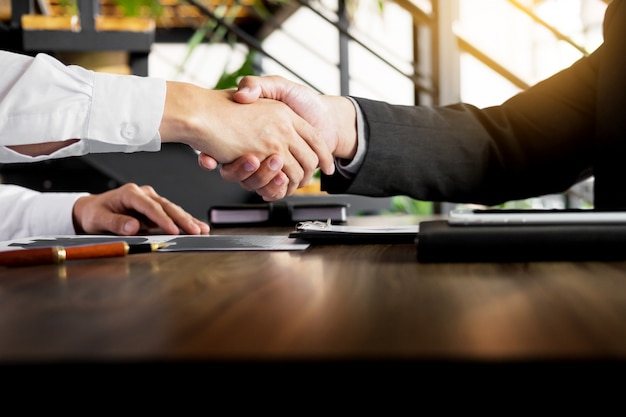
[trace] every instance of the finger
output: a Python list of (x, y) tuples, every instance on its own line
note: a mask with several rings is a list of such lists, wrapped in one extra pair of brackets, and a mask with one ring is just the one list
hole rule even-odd
[(199, 153), (198, 156), (198, 162), (200, 167), (207, 170), (211, 171), (215, 170), (218, 166), (219, 165), (217, 161), (215, 159), (208, 155), (204, 153)]
[(104, 231), (110, 232), (122, 236), (130, 236), (138, 234), (143, 227), (142, 222), (134, 217), (128, 215), (106, 212), (97, 220), (102, 222), (99, 227)]
[[(156, 203), (157, 207), (154, 212), (154, 219), (149, 213), (144, 213), (151, 221), (171, 234), (177, 234), (181, 229), (184, 233), (193, 235), (202, 234), (209, 234), (209, 225), (197, 219), (187, 212), (180, 206), (161, 196), (150, 186), (141, 186), (147, 197), (148, 197)], [(176, 231), (172, 228), (165, 229), (165, 226), (172, 222), (175, 224)], [(165, 216), (160, 215), (162, 211)]]
[(297, 132), (306, 142), (315, 153), (319, 161), (319, 166), (323, 173), (331, 176), (334, 172), (335, 167), (334, 162), (334, 158), (330, 150), (326, 141), (322, 137), (319, 131), (314, 128), (308, 123), (303, 120), (298, 120), (293, 124)]
[(121, 202), (124, 191), (120, 188), (97, 195), (90, 195), (79, 198), (76, 202), (73, 209), (73, 218), (77, 234), (88, 234), (111, 233), (122, 235), (132, 235), (137, 234), (141, 227), (141, 221), (131, 216), (123, 214), (128, 211)]
[(131, 194), (135, 194), (140, 193), (139, 188), (133, 184), (127, 184), (117, 189), (98, 195), (92, 195), (85, 198), (86, 203), (80, 211), (79, 218), (81, 233), (99, 233), (108, 232), (120, 235), (135, 235), (142, 229), (146, 229), (149, 222), (136, 208), (138, 204), (132, 201)]
[(204, 234), (208, 234), (210, 230), (208, 224), (197, 219), (177, 205), (170, 202), (164, 203), (161, 204), (166, 213), (185, 234), (195, 235)]
[[(322, 137), (319, 131), (298, 115), (294, 115), (293, 124), (297, 137), (289, 142), (289, 150), (298, 162), (299, 161), (304, 171), (304, 183), (299, 183), (298, 187), (302, 186), (309, 182), (316, 168), (319, 166), (325, 174), (332, 175), (334, 172), (334, 158), (329, 148), (327, 143)], [(294, 179), (287, 171), (283, 170), (288, 174), (290, 179)], [(286, 165), (292, 161), (286, 161)]]
[[(299, 188), (307, 175), (312, 175), (308, 173), (312, 171), (311, 164), (305, 162), (303, 166), (297, 161), (301, 160), (306, 162), (307, 158), (310, 162), (315, 161), (313, 166), (317, 165), (317, 157), (309, 148), (307, 157), (301, 156), (308, 152), (305, 150), (299, 151), (295, 151), (290, 148), (292, 155), (288, 155), (281, 171), (288, 177), (287, 191), (287, 195), (293, 194), (297, 188)], [(299, 159), (295, 159), (294, 154), (299, 155)]]
[[(220, 170), (220, 174), (224, 180), (232, 182), (241, 182), (246, 180), (253, 175), (255, 175), (260, 165), (259, 159), (253, 155), (244, 155), (232, 162), (233, 163), (223, 164)], [(282, 168), (282, 159), (280, 162)]]
[[(196, 218), (192, 218), (192, 221), (197, 225), (200, 230), (200, 234), (205, 235), (210, 233), (210, 228), (209, 224)], [(190, 232), (186, 232), (186, 233), (191, 234)]]
[(319, 159), (316, 153), (309, 145), (307, 141), (312, 141), (305, 136), (315, 136), (315, 130), (305, 121), (294, 113), (291, 118), (291, 125), (279, 133), (282, 137), (287, 138), (284, 142), (285, 150), (279, 152), (283, 158), (283, 166), (282, 171), (289, 177), (288, 194), (292, 194), (298, 188), (309, 182), (319, 163)]
[(252, 76), (248, 75), (243, 77), (239, 82), (237, 91), (235, 93), (236, 101), (243, 103), (248, 103), (256, 101), (259, 97), (272, 99), (285, 102), (290, 105), (289, 101), (291, 96), (297, 94), (296, 92), (301, 86), (293, 82), (289, 81), (285, 78), (277, 75), (265, 76)]
[(165, 233), (172, 234), (179, 234), (179, 228), (172, 218), (166, 212), (164, 206), (166, 203), (173, 204), (165, 198), (158, 195), (154, 189), (150, 186), (145, 185), (140, 187), (133, 184), (126, 184), (120, 190), (124, 191), (122, 203), (126, 211), (133, 211), (145, 217), (145, 220), (139, 216), (133, 216), (147, 226), (155, 226), (162, 229)]
[(288, 178), (284, 173), (280, 172), (277, 176), (272, 179), (266, 186), (257, 189), (257, 194), (261, 196), (265, 201), (273, 201), (278, 200), (283, 198), (287, 195), (288, 189)]
[[(272, 155), (264, 160), (260, 165), (251, 172), (244, 172), (241, 168), (237, 171), (235, 165), (228, 164), (223, 166), (221, 172), (223, 179), (229, 179), (236, 178), (241, 182), (241, 186), (247, 190), (257, 190), (267, 185), (275, 177), (279, 174), (283, 166), (282, 158), (277, 155)], [(248, 178), (244, 178), (246, 174)]]
[[(290, 180), (288, 196), (298, 188), (302, 187), (310, 182), (319, 164), (319, 159), (317, 153), (309, 147), (309, 145), (301, 140), (293, 140), (288, 144), (289, 148), (289, 153), (291, 156), (284, 165), (283, 170), (286, 173)], [(298, 174), (291, 174), (299, 169), (302, 173), (299, 177), (295, 176)], [(295, 162), (299, 164), (299, 167), (294, 167)]]

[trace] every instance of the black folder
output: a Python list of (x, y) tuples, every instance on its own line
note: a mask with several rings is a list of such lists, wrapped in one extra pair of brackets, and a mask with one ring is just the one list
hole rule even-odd
[(521, 262), (544, 261), (617, 261), (626, 260), (626, 225), (618, 224), (588, 224), (489, 226), (468, 226), (450, 225), (447, 220), (424, 221), (419, 224), (419, 233), (416, 240), (418, 261), (423, 262)]
[(209, 224), (213, 227), (247, 227), (295, 225), (299, 222), (312, 220), (325, 221), (329, 219), (335, 224), (346, 222), (348, 203), (304, 203), (281, 201), (255, 204), (237, 204), (213, 206), (208, 209)]

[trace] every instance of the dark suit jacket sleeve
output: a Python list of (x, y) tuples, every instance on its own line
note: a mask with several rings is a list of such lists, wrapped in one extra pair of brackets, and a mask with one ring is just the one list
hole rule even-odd
[[(425, 201), (471, 202), (491, 205), (511, 200), (564, 191), (578, 181), (591, 175), (594, 158), (594, 138), (596, 126), (598, 75), (601, 68), (612, 64), (603, 44), (592, 54), (579, 60), (571, 66), (510, 99), (501, 105), (482, 109), (466, 104), (460, 104), (438, 107), (392, 105), (382, 102), (355, 97), (364, 115), (368, 149), (363, 165), (351, 182), (336, 176), (322, 178), (322, 188), (332, 193), (347, 193), (374, 196), (406, 195)], [(624, 5), (621, 0), (615, 0), (608, 8), (605, 22), (626, 26), (623, 6), (620, 19), (609, 19), (611, 10)], [(626, 55), (624, 45), (626, 39), (620, 39), (622, 56)]]

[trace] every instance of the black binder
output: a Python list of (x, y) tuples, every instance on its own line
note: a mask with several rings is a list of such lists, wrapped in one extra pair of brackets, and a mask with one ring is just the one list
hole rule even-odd
[(348, 203), (302, 203), (281, 201), (255, 204), (237, 204), (213, 206), (209, 208), (208, 213), (209, 224), (213, 227), (226, 227), (281, 226), (294, 225), (301, 221), (319, 220), (324, 221), (330, 219), (332, 223), (344, 223), (347, 219)]
[(419, 233), (416, 240), (418, 261), (423, 262), (521, 262), (544, 261), (617, 261), (626, 260), (626, 225), (618, 224), (595, 225), (591, 224), (490, 226), (466, 226), (450, 225), (447, 220), (423, 221), (419, 226)]

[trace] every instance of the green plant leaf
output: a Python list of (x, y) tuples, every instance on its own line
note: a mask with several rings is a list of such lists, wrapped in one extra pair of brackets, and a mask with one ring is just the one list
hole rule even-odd
[(220, 77), (214, 89), (221, 89), (236, 88), (241, 78), (246, 75), (255, 75), (254, 60), (256, 53), (255, 51), (250, 51), (247, 55), (245, 60), (241, 66), (236, 70), (232, 72), (224, 72)]
[(391, 213), (399, 213), (415, 215), (429, 215), (433, 213), (433, 204), (432, 202), (416, 200), (406, 196), (393, 196), (391, 199)]

